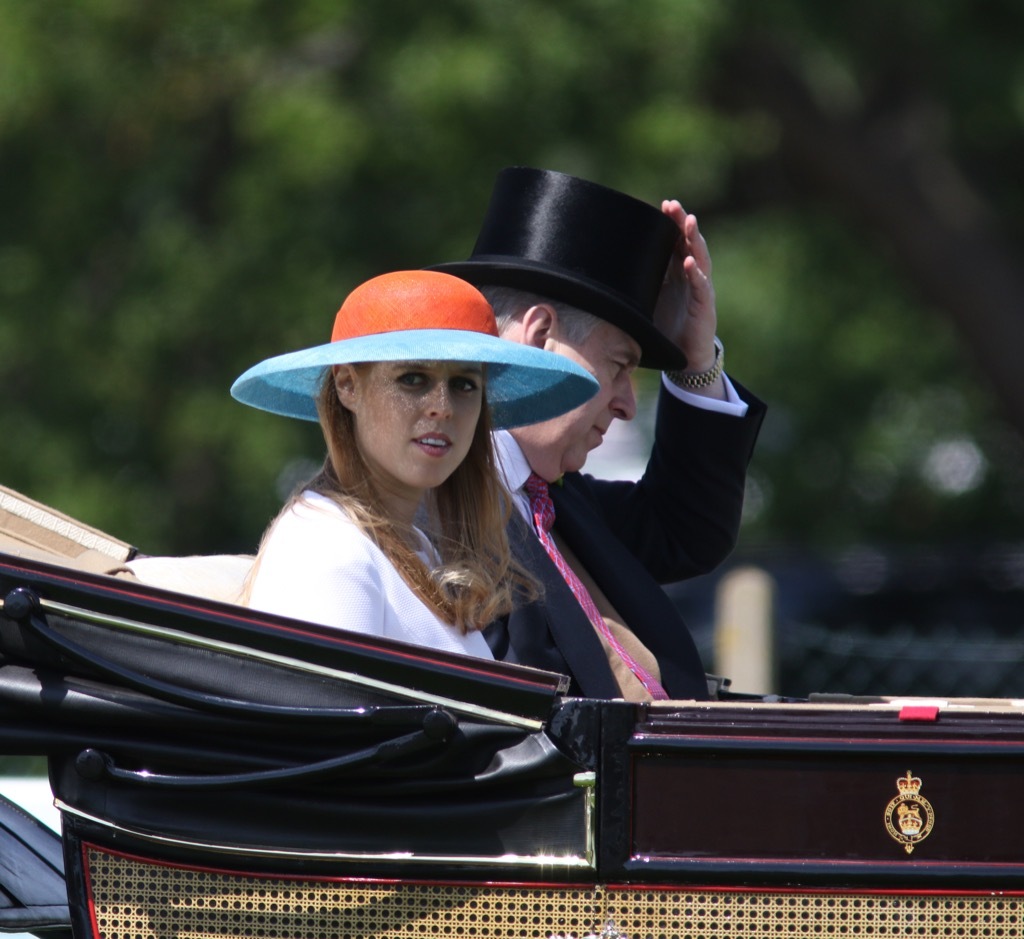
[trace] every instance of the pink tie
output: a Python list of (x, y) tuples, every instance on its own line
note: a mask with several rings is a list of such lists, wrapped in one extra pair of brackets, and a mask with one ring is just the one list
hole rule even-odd
[(550, 533), (555, 517), (555, 511), (546, 480), (535, 474), (531, 474), (525, 484), (525, 489), (530, 498), (530, 505), (536, 531), (547, 552), (593, 625), (608, 642), (654, 699), (668, 699), (669, 695), (654, 676), (634, 660), (616, 639), (598, 610), (589, 592), (563, 557)]

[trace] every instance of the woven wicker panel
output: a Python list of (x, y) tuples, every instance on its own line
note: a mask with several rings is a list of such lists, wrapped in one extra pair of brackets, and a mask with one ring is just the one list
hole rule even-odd
[(750, 939), (803, 936), (898, 937), (1024, 937), (1024, 897), (907, 895), (856, 893), (673, 889), (621, 889), (384, 883), (360, 881), (266, 878), (158, 865), (89, 848), (87, 854), (90, 886), (98, 933), (104, 939), (200, 939), (204, 937), (278, 937), (282, 939), (433, 939), (437, 937), (477, 937), (489, 939), (604, 936), (661, 939), (743, 937)]

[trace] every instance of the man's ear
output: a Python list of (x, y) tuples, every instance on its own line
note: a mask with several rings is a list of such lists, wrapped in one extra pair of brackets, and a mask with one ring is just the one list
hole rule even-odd
[(332, 366), (332, 372), (336, 394), (341, 404), (348, 409), (352, 410), (357, 398), (356, 376), (353, 366), (346, 364)]
[(554, 307), (546, 303), (541, 303), (528, 308), (521, 319), (521, 334), (517, 341), (543, 350), (549, 342), (556, 338), (558, 321), (557, 312)]

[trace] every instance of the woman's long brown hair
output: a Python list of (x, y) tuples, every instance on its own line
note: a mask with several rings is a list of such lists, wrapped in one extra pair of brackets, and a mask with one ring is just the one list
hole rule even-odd
[[(484, 391), (481, 412), (467, 456), (444, 483), (428, 493), (425, 506), (427, 527), (440, 558), (440, 566), (430, 571), (410, 545), (408, 527), (390, 518), (375, 490), (356, 441), (354, 414), (339, 401), (331, 371), (327, 370), (317, 398), (317, 408), (328, 451), (323, 470), (302, 489), (315, 491), (337, 502), (360, 529), (380, 547), (412, 590), (443, 620), (466, 632), (481, 628), (512, 610), (514, 603), (537, 597), (540, 585), (511, 557), (506, 531), (511, 505), (496, 469), (490, 437), (490, 416)], [(289, 500), (282, 512), (302, 496), (300, 491)]]

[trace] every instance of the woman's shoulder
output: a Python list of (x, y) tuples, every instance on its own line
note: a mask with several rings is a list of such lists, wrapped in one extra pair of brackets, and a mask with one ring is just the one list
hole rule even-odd
[(324, 514), (328, 517), (339, 518), (351, 524), (351, 520), (348, 514), (338, 501), (322, 493), (312, 490), (304, 490), (294, 498), (286, 511), (296, 516), (314, 518)]
[(386, 594), (390, 575), (375, 545), (366, 537), (337, 502), (313, 493), (304, 493), (285, 508), (273, 524), (262, 546), (250, 592), (250, 606), (256, 608), (334, 627), (354, 628), (358, 631), (382, 634), (380, 598)]
[(374, 556), (377, 549), (339, 503), (319, 493), (306, 491), (296, 498), (277, 518), (268, 536), (264, 551), (279, 554), (285, 552), (294, 553), (304, 558), (338, 558), (340, 554), (363, 556)]
[(277, 519), (276, 525), (285, 524), (290, 527), (306, 527), (317, 526), (357, 528), (355, 522), (339, 502), (318, 492), (306, 490), (294, 498)]

